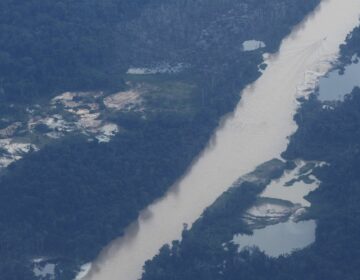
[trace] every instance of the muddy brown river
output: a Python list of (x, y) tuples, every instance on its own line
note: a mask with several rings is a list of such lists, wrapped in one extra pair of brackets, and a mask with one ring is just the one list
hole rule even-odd
[(293, 117), (298, 106), (297, 97), (306, 96), (316, 84), (320, 76), (324, 75), (331, 67), (331, 62), (335, 61), (339, 50), (339, 45), (345, 40), (346, 36), (359, 22), (360, 0), (323, 0), (320, 6), (308, 17), (284, 40), (278, 53), (267, 58), (268, 66), (260, 78), (244, 90), (241, 100), (233, 114), (228, 116), (214, 134), (207, 147), (190, 169), (176, 185), (170, 188), (166, 195), (141, 212), (140, 217), (126, 231), (124, 236), (112, 242), (93, 263), (89, 273), (81, 279), (88, 280), (135, 280), (140, 278), (145, 261), (152, 258), (164, 244), (180, 238), (185, 223), (191, 226), (194, 221), (199, 218), (206, 207), (210, 205), (239, 177), (254, 170), (259, 164), (279, 156), (286, 149), (289, 137), (296, 129)]

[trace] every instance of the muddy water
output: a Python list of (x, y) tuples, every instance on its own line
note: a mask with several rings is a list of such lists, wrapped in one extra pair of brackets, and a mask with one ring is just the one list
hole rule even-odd
[(251, 171), (258, 165), (280, 155), (288, 143), (288, 138), (297, 128), (292, 119), (298, 105), (296, 98), (305, 95), (309, 87), (314, 87), (318, 78), (330, 69), (330, 62), (336, 59), (339, 45), (343, 42), (346, 36), (358, 22), (360, 11), (360, 0), (324, 0), (318, 9), (292, 32), (290, 36), (284, 40), (278, 54), (268, 57), (268, 66), (261, 77), (253, 84), (244, 90), (241, 101), (234, 112), (217, 130), (208, 146), (183, 179), (162, 198), (142, 212), (137, 222), (128, 228), (124, 237), (116, 240), (105, 249), (94, 263), (90, 272), (84, 280), (136, 280), (141, 276), (143, 263), (154, 256), (162, 245), (180, 238), (184, 223), (191, 225), (209, 205), (239, 177)]

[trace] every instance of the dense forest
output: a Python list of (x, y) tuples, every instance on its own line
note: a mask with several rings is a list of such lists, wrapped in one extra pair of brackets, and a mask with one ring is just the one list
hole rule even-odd
[(94, 90), (105, 89), (109, 90), (123, 86), (121, 76), (126, 70), (126, 60), (118, 55), (117, 44), (115, 39), (117, 35), (117, 25), (135, 16), (146, 3), (146, 0), (109, 0), (105, 1), (89, 0), (74, 1), (70, 0), (50, 1), (52, 0), (36, 1), (5, 0), (0, 2), (0, 92), (2, 100), (25, 102), (30, 100), (34, 97), (45, 96), (69, 90)]
[[(157, 256), (146, 264), (143, 279), (149, 280), (156, 279), (224, 279), (228, 280), (237, 279), (258, 280), (262, 279), (283, 280), (324, 279), (333, 280), (340, 279), (353, 280), (359, 278), (360, 224), (359, 219), (360, 207), (358, 202), (360, 198), (360, 146), (359, 142), (360, 120), (360, 88), (356, 88), (341, 101), (328, 102), (327, 106), (318, 100), (316, 94), (312, 95), (309, 100), (302, 100), (302, 106), (295, 118), (299, 128), (291, 138), (290, 144), (283, 155), (287, 160), (302, 159), (307, 160), (326, 161), (328, 164), (316, 170), (316, 175), (321, 181), (320, 187), (306, 198), (312, 202), (307, 218), (317, 219), (316, 242), (307, 248), (276, 258), (269, 257), (256, 248), (238, 252), (238, 247), (228, 242), (235, 233), (246, 233), (246, 228), (240, 218), (246, 208), (241, 211), (241, 206), (237, 205), (237, 211), (227, 211), (235, 204), (230, 200), (221, 209), (212, 206), (204, 214), (204, 218), (198, 220), (192, 229), (183, 232), (183, 241), (174, 243), (172, 247), (165, 246)], [(347, 44), (341, 47), (341, 61), (347, 63), (354, 54), (360, 55), (359, 33), (360, 28), (356, 28), (347, 40)], [(248, 192), (245, 187), (243, 194), (237, 198), (240, 205), (248, 205), (248, 200), (253, 200), (256, 194)], [(210, 215), (211, 211), (216, 212), (215, 219)], [(226, 243), (227, 250), (221, 245)], [(257, 188), (252, 188), (254, 193)]]
[[(298, 115), (297, 120), (300, 126), (298, 131), (292, 138), (291, 143), (285, 155), (289, 160), (299, 158), (325, 161), (330, 164), (317, 170), (316, 176), (322, 181), (319, 189), (312, 193), (308, 199), (313, 203), (308, 218), (313, 218), (317, 220), (316, 242), (308, 248), (277, 258), (269, 257), (257, 249), (238, 252), (238, 247), (229, 242), (234, 234), (249, 232), (241, 217), (244, 212), (254, 201), (261, 188), (251, 185), (238, 190), (220, 207), (215, 204), (206, 211), (203, 218), (196, 222), (191, 230), (183, 232), (182, 241), (173, 243), (172, 247), (164, 246), (156, 257), (145, 265), (144, 280), (179, 279), (248, 279), (252, 280), (269, 279), (275, 280), (296, 279), (357, 279), (359, 274), (358, 268), (360, 261), (358, 254), (360, 247), (358, 237), (360, 233), (359, 213), (360, 185), (359, 167), (360, 161), (359, 147), (360, 115), (360, 89), (356, 88), (343, 103), (338, 104), (334, 110), (324, 110), (321, 103), (314, 97), (305, 103)], [(226, 242), (227, 251), (223, 246)]]
[[(283, 36), (298, 19), (317, 1), (313, 0), (305, 4), (294, 1), (258, 1), (248, 0), (238, 3), (232, 0), (218, 2), (212, 1), (211, 6), (206, 0), (196, 1), (184, 0), (180, 1), (148, 0), (86, 0), (76, 1), (72, 0), (42, 1), (31, 0), (25, 2), (17, 0), (5, 0), (0, 2), (0, 97), (4, 100), (24, 102), (40, 96), (47, 96), (66, 91), (85, 90), (106, 90), (113, 91), (123, 87), (122, 77), (131, 64), (150, 64), (165, 60), (173, 62), (190, 62), (209, 74), (220, 79), (222, 70), (228, 67), (238, 52), (242, 41), (251, 34), (267, 41), (270, 50), (274, 50)], [(251, 19), (263, 19), (275, 25), (277, 29), (263, 28), (263, 24), (254, 25)], [(234, 41), (232, 45), (227, 44), (230, 37)]]
[[(45, 257), (58, 264), (58, 279), (71, 279), (79, 265), (94, 259), (104, 245), (122, 233), (125, 227), (137, 217), (139, 211), (158, 197), (188, 168), (195, 156), (203, 149), (222, 115), (233, 110), (240, 97), (239, 91), (259, 76), (258, 66), (262, 61), (262, 51), (243, 53), (233, 42), (234, 38), (251, 39), (246, 35), (255, 18), (257, 23), (251, 36), (267, 42), (267, 51), (276, 51), (283, 37), (320, 1), (286, 1), (282, 0), (262, 1), (248, 0), (241, 4), (233, 0), (213, 2), (209, 7), (208, 1), (124, 1), (70, 0), (56, 1), (27, 1), (7, 0), (1, 2), (1, 42), (6, 42), (0, 46), (1, 91), (3, 100), (21, 102), (45, 98), (66, 90), (112, 90), (123, 87), (124, 74), (130, 65), (152, 64), (162, 60), (186, 62), (185, 57), (193, 63), (186, 78), (196, 85), (189, 105), (194, 109), (189, 113), (161, 110), (161, 101), (157, 105), (160, 109), (152, 111), (144, 119), (136, 113), (119, 114), (113, 117), (123, 130), (108, 143), (89, 142), (79, 134), (57, 141), (11, 165), (0, 179), (0, 279), (34, 279), (31, 260), (37, 257)], [(220, 21), (232, 27), (225, 35), (218, 27)], [(185, 45), (174, 46), (170, 34)], [(204, 29), (208, 29), (209, 41), (200, 36)], [(239, 15), (250, 12), (252, 16), (239, 21)], [(176, 16), (179, 9), (184, 11), (185, 21)]]

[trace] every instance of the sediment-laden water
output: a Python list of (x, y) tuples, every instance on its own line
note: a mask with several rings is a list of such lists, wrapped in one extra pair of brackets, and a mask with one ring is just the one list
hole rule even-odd
[(144, 262), (154, 256), (163, 245), (181, 237), (184, 223), (191, 225), (201, 214), (206, 207), (210, 205), (239, 177), (254, 170), (261, 163), (277, 157), (286, 149), (288, 138), (296, 129), (293, 118), (298, 105), (297, 98), (305, 95), (314, 88), (319, 77), (325, 74), (331, 68), (331, 62), (335, 60), (341, 43), (345, 40), (347, 34), (357, 25), (360, 12), (360, 0), (324, 0), (320, 6), (284, 40), (278, 53), (269, 57), (267, 61), (268, 66), (260, 78), (244, 90), (241, 101), (233, 114), (229, 116), (217, 130), (206, 149), (185, 176), (162, 198), (143, 211), (138, 220), (127, 229), (124, 236), (112, 242), (94, 262), (90, 271), (83, 279), (90, 280), (134, 280), (140, 278)]

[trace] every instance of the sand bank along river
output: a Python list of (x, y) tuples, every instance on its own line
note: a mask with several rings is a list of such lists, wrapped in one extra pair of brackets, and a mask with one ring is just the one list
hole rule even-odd
[(211, 204), (239, 177), (252, 171), (258, 165), (273, 158), (278, 157), (288, 144), (288, 137), (297, 129), (293, 119), (298, 104), (297, 98), (306, 95), (309, 90), (315, 86), (316, 81), (330, 69), (330, 62), (335, 61), (340, 45), (359, 20), (360, 0), (324, 0), (318, 9), (307, 18), (284, 40), (278, 53), (267, 58), (268, 67), (257, 81), (244, 90), (241, 101), (232, 115), (219, 127), (205, 150), (189, 171), (164, 197), (144, 210), (137, 221), (129, 227), (123, 237), (111, 243), (94, 262), (90, 271), (83, 279), (89, 280), (134, 280), (140, 278), (144, 262), (154, 256), (161, 246), (181, 237), (184, 222), (191, 225), (201, 214), (205, 208)]

